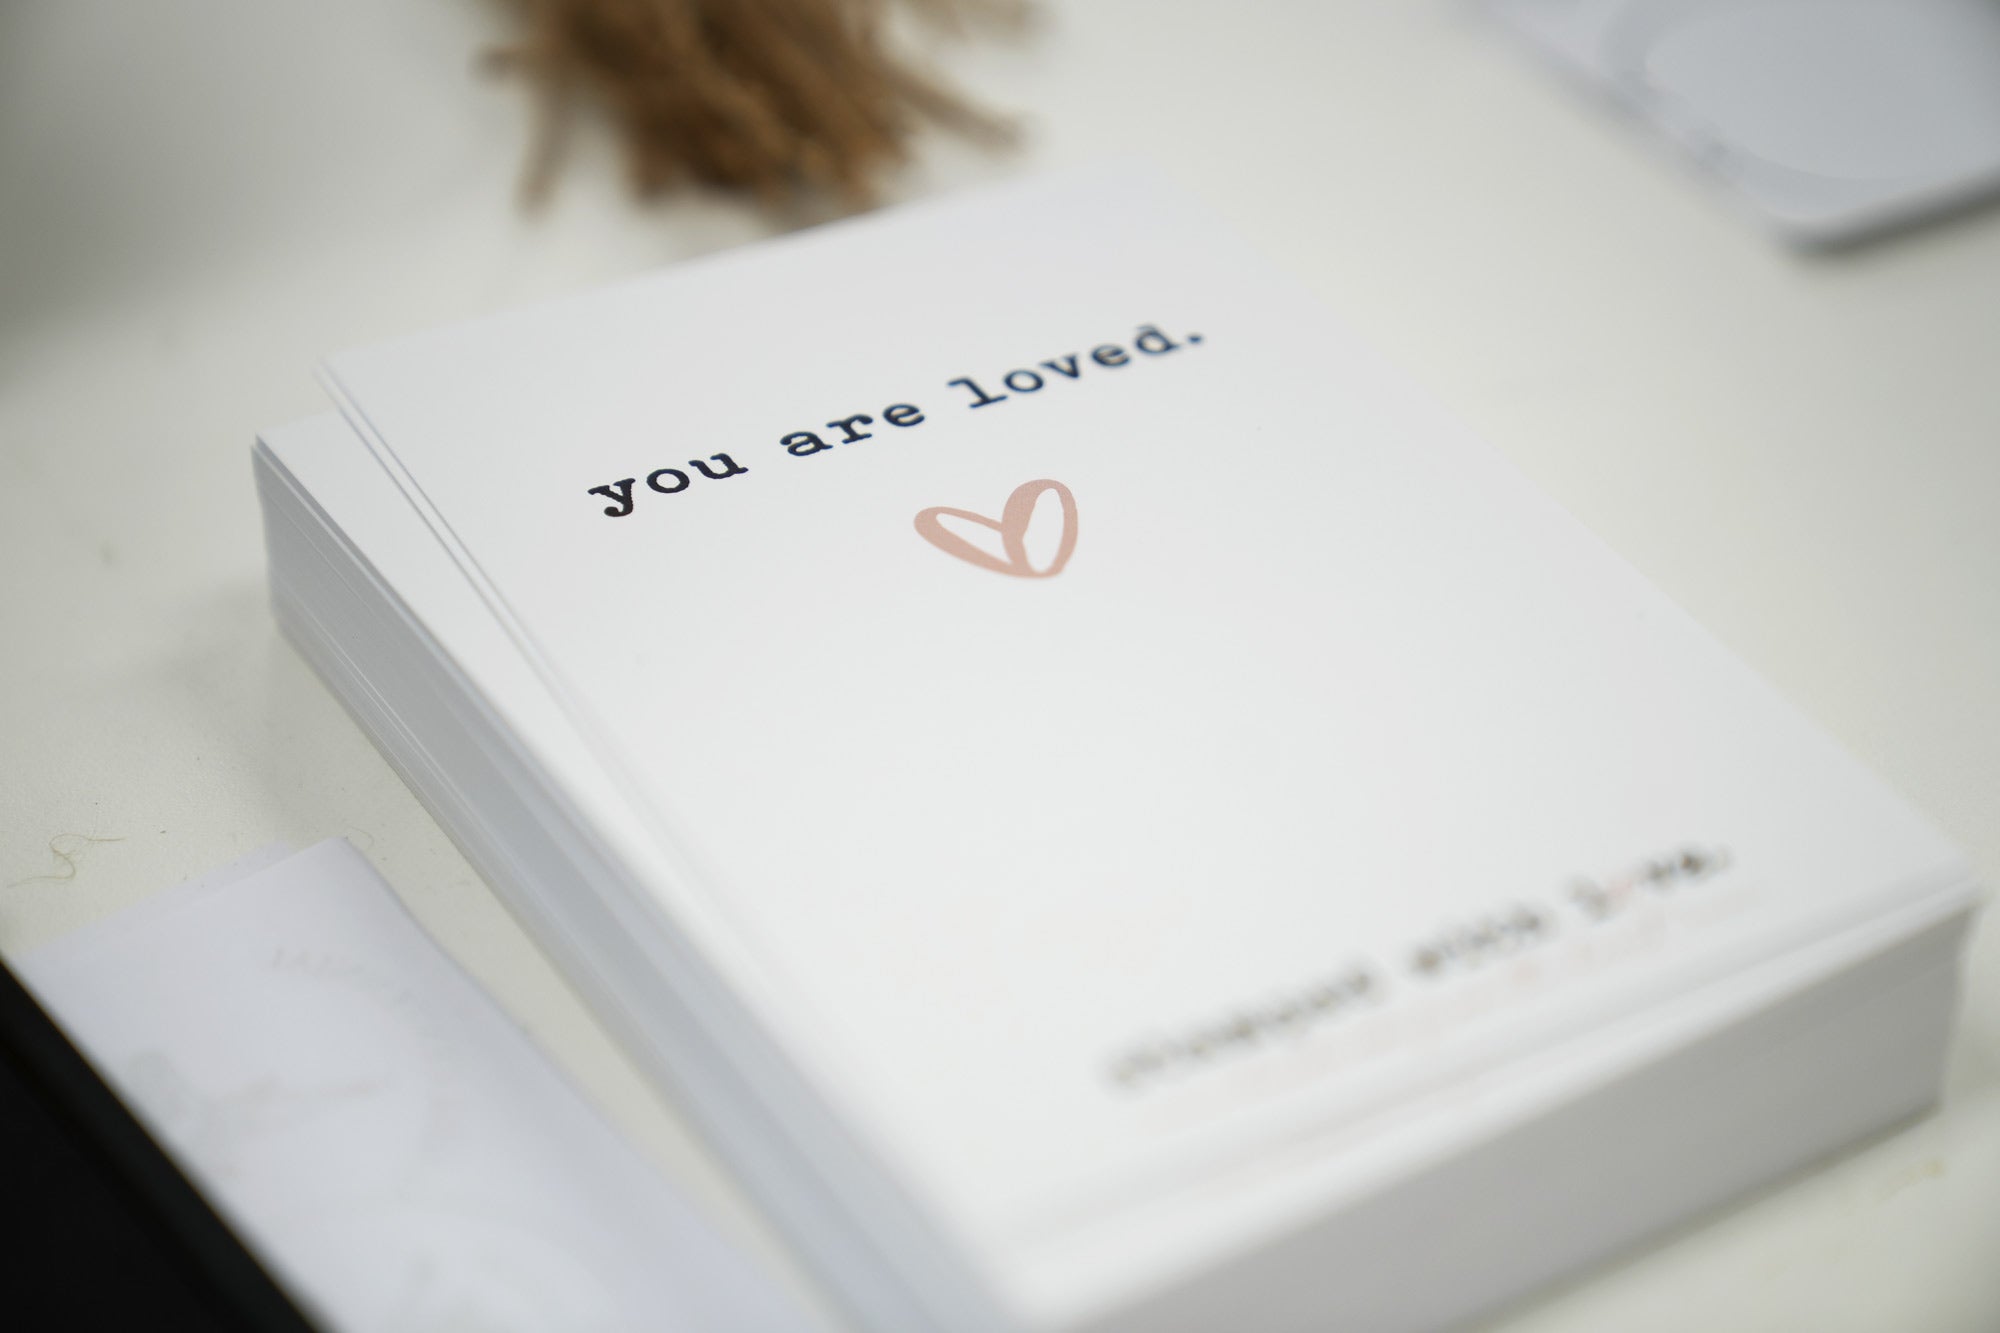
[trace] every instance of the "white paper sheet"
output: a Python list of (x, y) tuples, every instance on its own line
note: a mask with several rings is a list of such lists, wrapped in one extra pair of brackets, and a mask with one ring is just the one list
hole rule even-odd
[(341, 1330), (804, 1330), (821, 1326), (717, 1232), (571, 1090), (558, 1073), (416, 926), (367, 863), (343, 841), (331, 841), (272, 865), (261, 855), (159, 896), (20, 959), (22, 975), (106, 1077), (320, 1323)]

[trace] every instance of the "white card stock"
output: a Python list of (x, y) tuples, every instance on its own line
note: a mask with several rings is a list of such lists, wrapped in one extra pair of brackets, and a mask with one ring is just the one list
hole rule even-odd
[[(271, 431), (257, 452), (280, 621), (586, 995), (683, 1101), (825, 1279), (870, 1327), (970, 1330), (1205, 1327), (1194, 1288), (1227, 1309), (1253, 1287), (1314, 1326), (1434, 1326), (1782, 1166), (1785, 1136), (1742, 1122), (1756, 1155), (1698, 1164), (1665, 1123), (1652, 1143), (1690, 1193), (1637, 1181), (1618, 1225), (1520, 1153), (1503, 1188), (1453, 1198), (1462, 1233), (1427, 1230), (1432, 1266), (1516, 1253), (1514, 1264), (1413, 1285), (1353, 1248), (1369, 1209), (1535, 1125), (1921, 935), (1925, 1004), (1898, 1009), (1907, 1030), (1942, 1031), (1951, 931), (1973, 900), (1958, 852), (1618, 558), (1200, 208), (1141, 170), (1079, 173), (851, 221), (529, 310), (334, 356), (324, 375), (345, 416)], [(1855, 1097), (1795, 1146), (1835, 1143), (1927, 1097), (1936, 1065), (1913, 1059), (1885, 1102)], [(1726, 1094), (1761, 1115), (1756, 1075), (1792, 1066), (1737, 1054), (1673, 1095)], [(1528, 1233), (1483, 1210), (1537, 1197), (1575, 1223)], [(1617, 1147), (1610, 1120), (1544, 1148), (1558, 1164)], [(1301, 1237), (1338, 1221), (1349, 1239), (1312, 1250)], [(1880, 977), (1841, 992), (1849, 1006), (1885, 995)]]

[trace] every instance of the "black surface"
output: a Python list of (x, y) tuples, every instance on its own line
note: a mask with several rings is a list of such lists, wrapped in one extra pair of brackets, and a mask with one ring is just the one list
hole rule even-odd
[(0, 1321), (9, 1330), (169, 1329), (224, 1333), (265, 1330), (305, 1333), (311, 1326), (6, 968), (0, 965), (0, 1238)]

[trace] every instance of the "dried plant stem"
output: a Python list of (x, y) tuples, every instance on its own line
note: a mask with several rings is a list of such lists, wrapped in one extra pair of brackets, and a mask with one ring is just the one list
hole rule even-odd
[[(523, 183), (529, 200), (544, 199), (551, 188), (579, 107), (590, 102), (604, 108), (624, 133), (634, 187), (651, 196), (687, 182), (744, 190), (771, 204), (808, 191), (827, 191), (850, 205), (868, 201), (883, 172), (905, 160), (913, 131), (926, 121), (992, 144), (1010, 137), (1009, 127), (906, 64), (886, 46), (884, 0), (512, 0), (525, 28), (521, 40), (491, 54), (495, 67), (524, 75), (536, 84), (544, 106)], [(1017, 23), (1025, 11), (1017, 0), (910, 0), (912, 11), (955, 33), (971, 18)]]

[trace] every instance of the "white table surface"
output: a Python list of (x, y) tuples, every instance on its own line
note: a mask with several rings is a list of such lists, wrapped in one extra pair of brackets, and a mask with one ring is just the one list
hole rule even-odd
[[(513, 204), (530, 100), (474, 68), (503, 11), (475, 0), (17, 1), (0, 10), (0, 949), (15, 953), (270, 841), (348, 836), (381, 868), (418, 917), (655, 1159), (782, 1266), (767, 1234), (673, 1112), (634, 1071), (270, 622), (248, 452), (256, 428), (321, 409), (311, 369), (329, 350), (530, 300), (755, 238), (779, 225), (718, 197), (632, 206), (608, 142), (585, 135), (551, 209), (529, 218)], [(1052, 5), (1026, 40), (941, 52), (943, 68), (1026, 124), (1025, 146), (1007, 158), (927, 139), (894, 198), (1136, 150), (1205, 196), (1967, 847), (1990, 882), (2000, 882), (2000, 210), (1845, 255), (1804, 257), (1772, 245), (1678, 163), (1550, 78), (1468, 9), (1443, 1), (1204, 5), (1102, 0)], [(1507, 1333), (1685, 1330), (1992, 1330), (2000, 1327), (2000, 930), (1974, 941), (1964, 1017), (1941, 1112), (1512, 1313)]]

